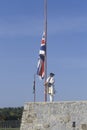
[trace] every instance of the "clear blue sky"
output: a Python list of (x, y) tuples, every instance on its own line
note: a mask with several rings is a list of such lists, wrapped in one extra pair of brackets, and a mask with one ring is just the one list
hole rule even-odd
[[(36, 72), (38, 56), (43, 29), (44, 10), (43, 9), (43, 0), (1, 0), (0, 3), (0, 107), (6, 107), (23, 106), (25, 102), (33, 102), (32, 86), (33, 88), (33, 77)], [(48, 0), (48, 36), (47, 40), (48, 48), (47, 53), (48, 51), (48, 74), (53, 71), (55, 74), (55, 87), (57, 92), (55, 96), (55, 101), (76, 100), (87, 100), (87, 0)], [(44, 101), (44, 92), (43, 81), (40, 81), (36, 76), (36, 101)]]

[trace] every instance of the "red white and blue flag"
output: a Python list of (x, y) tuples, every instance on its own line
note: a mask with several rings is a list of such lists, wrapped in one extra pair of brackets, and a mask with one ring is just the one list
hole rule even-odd
[(43, 79), (45, 75), (45, 63), (46, 49), (46, 42), (45, 33), (44, 31), (42, 38), (41, 44), (39, 52), (39, 56), (37, 68), (37, 75), (39, 75), (41, 79)]

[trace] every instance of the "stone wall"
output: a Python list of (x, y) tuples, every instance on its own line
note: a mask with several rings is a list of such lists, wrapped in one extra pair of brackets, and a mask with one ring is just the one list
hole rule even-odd
[(45, 102), (33, 103), (25, 103), (24, 108), (23, 115), (22, 117), (20, 130), (87, 130), (87, 101), (77, 101), (73, 102), (55, 102), (51, 103), (49, 102), (43, 103)]

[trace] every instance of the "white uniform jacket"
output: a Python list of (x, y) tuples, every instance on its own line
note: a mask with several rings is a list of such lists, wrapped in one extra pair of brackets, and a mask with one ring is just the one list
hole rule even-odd
[(54, 77), (49, 77), (51, 76), (48, 77), (46, 82), (48, 83), (48, 94), (54, 95), (54, 81), (55, 83)]

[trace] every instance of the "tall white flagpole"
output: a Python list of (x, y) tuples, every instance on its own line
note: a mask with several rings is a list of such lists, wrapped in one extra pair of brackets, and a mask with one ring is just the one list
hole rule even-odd
[[(45, 62), (45, 81), (46, 83), (47, 75), (47, 0), (44, 0), (44, 26), (45, 36), (46, 40), (45, 38), (46, 42), (45, 45), (46, 43), (46, 49)], [(44, 99), (46, 103), (47, 101), (47, 87), (45, 85), (45, 89), (44, 92), (45, 90), (44, 95)]]

